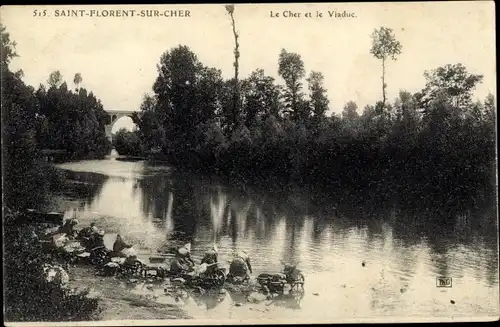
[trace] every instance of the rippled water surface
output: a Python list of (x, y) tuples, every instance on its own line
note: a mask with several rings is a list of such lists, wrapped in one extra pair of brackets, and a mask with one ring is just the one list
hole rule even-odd
[[(75, 162), (59, 165), (70, 171), (69, 178), (84, 182), (89, 189), (81, 207), (75, 208), (77, 217), (84, 225), (94, 220), (111, 235), (119, 233), (136, 245), (144, 256), (167, 249), (180, 242), (191, 241), (194, 257), (198, 259), (214, 241), (219, 247), (221, 261), (226, 262), (234, 250), (246, 250), (253, 260), (254, 276), (262, 272), (277, 272), (282, 269), (281, 260), (296, 263), (306, 276), (305, 293), (302, 299), (278, 299), (257, 304), (247, 303), (242, 295), (232, 292), (222, 295), (191, 298), (176, 302), (196, 318), (225, 319), (298, 319), (335, 321), (344, 318), (403, 317), (460, 317), (499, 316), (498, 257), (495, 209), (451, 217), (447, 225), (431, 223), (432, 217), (407, 214), (398, 209), (384, 210), (365, 207), (362, 202), (349, 206), (327, 201), (321, 206), (312, 203), (310, 194), (296, 189), (277, 192), (233, 184), (174, 170), (165, 166), (148, 164), (142, 161), (128, 162), (109, 158), (105, 160)], [(452, 277), (452, 288), (436, 288), (436, 277)], [(172, 301), (158, 293), (156, 301)], [(68, 211), (67, 217), (76, 213)]]

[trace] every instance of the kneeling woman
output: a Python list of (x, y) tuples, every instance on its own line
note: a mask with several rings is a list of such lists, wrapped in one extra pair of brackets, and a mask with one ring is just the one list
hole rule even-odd
[(234, 280), (238, 279), (242, 281), (248, 279), (250, 274), (252, 273), (252, 268), (249, 257), (247, 253), (242, 251), (236, 254), (230, 265), (229, 272), (229, 277)]
[(181, 248), (177, 250), (175, 259), (172, 262), (170, 268), (170, 272), (176, 274), (180, 274), (192, 272), (194, 268), (194, 263), (192, 259), (191, 258), (189, 251), (190, 250), (185, 247), (181, 247)]

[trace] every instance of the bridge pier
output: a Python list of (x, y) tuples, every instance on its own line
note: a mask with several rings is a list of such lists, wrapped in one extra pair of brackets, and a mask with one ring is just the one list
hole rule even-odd
[(105, 126), (105, 130), (106, 136), (111, 143), (112, 141), (112, 129), (113, 125), (111, 124)]

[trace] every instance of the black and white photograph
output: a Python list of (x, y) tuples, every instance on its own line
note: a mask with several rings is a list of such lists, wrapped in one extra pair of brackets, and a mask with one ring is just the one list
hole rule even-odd
[(108, 5), (7, 5), (0, 8), (1, 36), (2, 192), (4, 325), (11, 326), (206, 325), (496, 321), (500, 316), (497, 178), (497, 107), (495, 10), (494, 1), (397, 2)]

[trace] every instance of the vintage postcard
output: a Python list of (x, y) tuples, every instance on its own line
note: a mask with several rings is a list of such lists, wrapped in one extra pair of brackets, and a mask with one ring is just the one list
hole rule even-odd
[(4, 323), (8, 326), (67, 326), (223, 324), (486, 321), (499, 320), (499, 265), (497, 192), (495, 22), (493, 1), (445, 1), (441, 2), (351, 3), (1, 6), (2, 155), (4, 268)]

